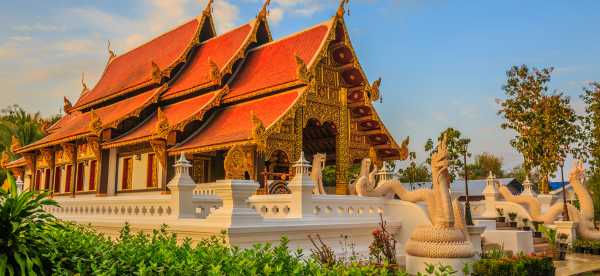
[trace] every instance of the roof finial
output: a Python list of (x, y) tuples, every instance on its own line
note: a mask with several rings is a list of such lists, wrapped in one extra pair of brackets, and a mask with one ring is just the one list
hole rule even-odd
[(206, 16), (210, 15), (212, 12), (212, 5), (214, 1), (213, 0), (209, 0), (206, 5), (205, 9), (203, 11), (203, 15)]
[(115, 56), (116, 58), (116, 56), (115, 52), (111, 49), (111, 43), (109, 39), (107, 42), (107, 48), (109, 55), (109, 61), (112, 60)]
[(88, 87), (85, 82), (84, 73), (83, 71), (81, 77), (82, 90), (81, 94), (87, 93), (89, 91)]
[[(345, 11), (344, 6), (349, 4), (349, 0), (340, 0), (339, 3), (338, 9), (336, 15), (339, 17), (343, 17)], [(347, 13), (349, 16), (350, 14), (349, 9)]]
[(258, 15), (259, 18), (266, 18), (266, 17), (268, 13), (267, 9), (270, 4), (270, 0), (266, 0), (263, 5)]
[(65, 96), (63, 100), (64, 100), (63, 111), (64, 109), (65, 113), (69, 114), (72, 107), (72, 105), (68, 98)]

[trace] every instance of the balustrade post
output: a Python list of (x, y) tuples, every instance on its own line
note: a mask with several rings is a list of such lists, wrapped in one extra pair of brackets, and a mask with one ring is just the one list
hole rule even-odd
[(193, 202), (193, 191), (196, 186), (196, 184), (189, 174), (189, 168), (192, 167), (191, 163), (186, 159), (183, 152), (180, 157), (176, 162), (174, 166), (175, 168), (175, 175), (167, 185), (171, 192), (172, 206), (174, 215), (179, 218), (191, 218), (196, 217), (196, 211)]

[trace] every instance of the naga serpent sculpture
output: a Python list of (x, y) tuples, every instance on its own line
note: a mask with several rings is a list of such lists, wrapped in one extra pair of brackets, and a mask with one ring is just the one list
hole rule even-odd
[(323, 183), (322, 171), (325, 165), (326, 159), (326, 155), (323, 153), (315, 153), (313, 156), (312, 168), (310, 176), (314, 184), (313, 190), (313, 194), (321, 195), (322, 194), (326, 194)]
[[(569, 180), (573, 189), (576, 194), (580, 204), (580, 210), (571, 204), (567, 204), (567, 210), (572, 221), (578, 222), (577, 231), (580, 236), (587, 239), (592, 239), (596, 240), (600, 239), (600, 231), (596, 230), (593, 224), (594, 210), (592, 198), (587, 189), (583, 183), (585, 173), (585, 169), (582, 162), (578, 161), (572, 169), (569, 175)], [(555, 220), (563, 211), (563, 202), (558, 202), (552, 205), (545, 213), (541, 214), (541, 205), (536, 197), (525, 195), (514, 196), (505, 186), (500, 186), (498, 190), (505, 200), (511, 202), (526, 205), (532, 220), (542, 222), (545, 224), (553, 224)]]
[(427, 209), (433, 225), (421, 225), (416, 227), (406, 245), (406, 252), (413, 256), (433, 258), (469, 258), (476, 255), (464, 226), (462, 211), (457, 201), (450, 201), (449, 187), (450, 179), (448, 173), (448, 153), (445, 135), (437, 147), (437, 151), (432, 156), (432, 169), (433, 185), (432, 189), (421, 189), (409, 192), (404, 187), (399, 180), (388, 180), (380, 182), (374, 190), (367, 190), (371, 178), (367, 174), (370, 163), (370, 159), (364, 159), (361, 165), (361, 174), (355, 185), (358, 194), (364, 196), (382, 196), (393, 191), (400, 199), (415, 203), (424, 201), (427, 205)]

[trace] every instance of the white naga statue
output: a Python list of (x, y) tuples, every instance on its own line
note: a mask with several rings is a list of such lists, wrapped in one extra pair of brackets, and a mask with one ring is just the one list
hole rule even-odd
[(448, 172), (447, 147), (445, 136), (437, 146), (437, 150), (431, 157), (433, 185), (432, 189), (420, 189), (413, 191), (407, 191), (398, 179), (381, 181), (373, 190), (369, 189), (374, 179), (374, 172), (368, 173), (371, 161), (364, 158), (361, 164), (361, 174), (355, 184), (356, 193), (361, 196), (383, 196), (393, 191), (400, 199), (414, 203), (425, 202), (433, 225), (422, 225), (415, 228), (406, 244), (406, 252), (412, 256), (432, 258), (469, 258), (474, 256), (475, 252), (465, 229), (462, 211), (456, 200), (452, 202), (450, 198), (449, 189), (450, 180)]
[[(579, 200), (580, 206), (580, 210), (571, 204), (567, 204), (567, 209), (571, 220), (579, 223), (577, 230), (578, 234), (584, 238), (597, 240), (600, 239), (600, 231), (595, 230), (593, 223), (594, 210), (593, 203), (591, 196), (584, 185), (585, 169), (582, 161), (578, 161), (572, 169), (569, 175), (569, 180), (571, 185)], [(529, 195), (523, 195), (515, 196), (504, 186), (500, 185), (499, 191), (506, 201), (525, 205), (526, 206), (533, 221), (539, 221), (545, 224), (553, 224), (557, 217), (561, 215), (564, 209), (563, 202), (561, 201), (554, 204), (543, 214), (541, 212), (541, 205), (536, 197)]]
[(313, 156), (312, 168), (311, 175), (311, 179), (313, 180), (314, 186), (313, 190), (313, 194), (319, 195), (322, 194), (326, 194), (323, 183), (322, 171), (325, 165), (326, 159), (326, 154), (324, 153), (315, 153)]

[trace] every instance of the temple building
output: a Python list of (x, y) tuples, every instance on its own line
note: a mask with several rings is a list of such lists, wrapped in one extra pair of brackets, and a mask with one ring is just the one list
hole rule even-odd
[(206, 183), (225, 178), (252, 179), (260, 183), (259, 193), (286, 193), (285, 181), (291, 177), (290, 161), (298, 160), (302, 150), (309, 162), (316, 153), (326, 154), (326, 165), (335, 165), (336, 174), (335, 193), (348, 194), (347, 170), (353, 164), (368, 156), (377, 163), (389, 160), (404, 160), (407, 156), (407, 140), (399, 146), (384, 125), (372, 104), (380, 98), (379, 79), (370, 84), (353, 49), (344, 20), (344, 0), (332, 19), (273, 41), (267, 20), (268, 0), (254, 19), (222, 34), (216, 34), (210, 1), (200, 15), (128, 52), (118, 55), (109, 48), (109, 56), (101, 77), (94, 87), (89, 88), (82, 79), (82, 92), (74, 104), (64, 97), (64, 116), (55, 124), (47, 128), (45, 137), (29, 145), (20, 145), (16, 140), (10, 150), (21, 158), (11, 161), (3, 159), (2, 166), (9, 169), (24, 181), (24, 189), (47, 190), (55, 196), (79, 196), (83, 195), (112, 196), (120, 193), (153, 192), (169, 193), (167, 183), (174, 175), (173, 164), (182, 152), (192, 164), (190, 174), (196, 183)]

